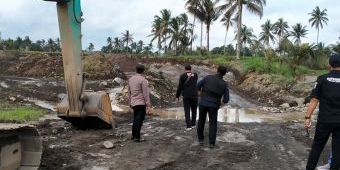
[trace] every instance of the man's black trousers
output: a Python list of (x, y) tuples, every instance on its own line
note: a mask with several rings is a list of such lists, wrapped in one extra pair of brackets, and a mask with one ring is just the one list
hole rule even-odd
[(141, 128), (143, 124), (144, 118), (145, 120), (146, 110), (146, 105), (138, 105), (133, 107), (134, 115), (132, 130), (132, 137), (135, 139), (140, 139), (140, 134)]
[(313, 145), (311, 150), (309, 156), (306, 168), (306, 170), (314, 170), (317, 165), (320, 155), (323, 149), (327, 142), (330, 135), (332, 134), (332, 154), (333, 154), (331, 167), (330, 170), (339, 170), (340, 168), (340, 123), (325, 123), (317, 122), (316, 127)]
[[(196, 126), (196, 122), (197, 110), (198, 101), (197, 97), (183, 97), (183, 101), (185, 116), (185, 121), (188, 129), (189, 128), (192, 126)], [(190, 117), (190, 109), (192, 114)]]
[(217, 126), (217, 122), (218, 108), (216, 107), (208, 107), (199, 105), (199, 118), (198, 122), (197, 131), (198, 139), (201, 141), (203, 141), (204, 137), (203, 133), (204, 131), (204, 127), (206, 119), (207, 113), (209, 117), (209, 144), (213, 144), (214, 145), (216, 140)]

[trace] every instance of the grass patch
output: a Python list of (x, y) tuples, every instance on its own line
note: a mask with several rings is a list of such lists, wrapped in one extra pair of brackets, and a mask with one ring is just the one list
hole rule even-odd
[(43, 116), (44, 112), (43, 110), (31, 106), (27, 106), (18, 104), (12, 104), (6, 101), (0, 99), (0, 122), (5, 123), (21, 123), (29, 121), (36, 120), (40, 117)]

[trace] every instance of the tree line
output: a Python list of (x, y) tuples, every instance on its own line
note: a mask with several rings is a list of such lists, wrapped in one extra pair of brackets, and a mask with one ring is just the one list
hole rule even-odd
[[(317, 28), (317, 38), (316, 43), (310, 43), (302, 44), (301, 39), (307, 36), (308, 32), (305, 25), (298, 23), (290, 25), (283, 18), (279, 18), (274, 22), (270, 20), (265, 21), (261, 26), (261, 31), (259, 35), (255, 35), (252, 28), (242, 24), (244, 10), (248, 10), (252, 14), (263, 17), (263, 8), (266, 4), (266, 0), (186, 0), (185, 6), (186, 12), (176, 16), (172, 16), (170, 9), (162, 9), (158, 15), (155, 15), (151, 27), (149, 37), (151, 37), (151, 41), (145, 44), (142, 40), (134, 41), (133, 34), (128, 30), (122, 33), (122, 37), (106, 38), (106, 45), (100, 48), (101, 52), (108, 53), (118, 53), (153, 54), (160, 55), (161, 53), (173, 55), (190, 54), (200, 54), (204, 55), (213, 54), (217, 54), (240, 57), (241, 56), (259, 56), (268, 57), (272, 56), (281, 58), (286, 56), (302, 58), (298, 56), (312, 57), (316, 53), (326, 54), (339, 51), (339, 42), (326, 47), (322, 42), (319, 42), (319, 32), (328, 21), (327, 14), (327, 9), (321, 9), (317, 6), (309, 13), (310, 17), (309, 22), (311, 26)], [(0, 50), (26, 50), (56, 52), (60, 52), (60, 42), (59, 38), (55, 39), (50, 38), (46, 40), (38, 40), (34, 42), (27, 36), (24, 38), (18, 37), (15, 39), (2, 40), (0, 32)], [(214, 48), (210, 51), (210, 26), (217, 21), (225, 28), (225, 40), (222, 46)], [(235, 28), (234, 40), (236, 41), (236, 46), (226, 43), (228, 32), (231, 27)], [(90, 43), (84, 50), (90, 52), (94, 51), (94, 44)], [(194, 30), (196, 29), (199, 24), (200, 32), (199, 36), (194, 34)], [(193, 45), (198, 38), (201, 43), (196, 49)], [(204, 46), (203, 35), (205, 31), (207, 40)], [(193, 15), (193, 21), (190, 23), (188, 15)], [(153, 43), (157, 44), (154, 50)]]

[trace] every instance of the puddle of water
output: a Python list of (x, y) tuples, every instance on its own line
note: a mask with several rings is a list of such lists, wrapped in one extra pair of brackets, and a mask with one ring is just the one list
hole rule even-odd
[(4, 82), (0, 82), (0, 86), (4, 88), (9, 88), (9, 86)]
[[(248, 108), (244, 109), (223, 107), (218, 110), (218, 121), (220, 122), (233, 123), (246, 123), (259, 122), (257, 123), (266, 122), (279, 122), (298, 121), (302, 121), (301, 116), (304, 114), (295, 112), (278, 114), (271, 114), (265, 111), (254, 108)], [(168, 109), (157, 109), (153, 111), (153, 115), (157, 116), (161, 119), (185, 119), (184, 115), (184, 111), (183, 108), (172, 108)], [(197, 114), (197, 118), (198, 120), (198, 116)]]
[(118, 96), (118, 94), (122, 92), (123, 88), (124, 87), (116, 87), (118, 88), (114, 88), (108, 91), (111, 102), (112, 111), (122, 112), (123, 110), (123, 109), (117, 106), (118, 102), (116, 99)]
[(39, 118), (39, 121), (50, 120), (58, 120), (62, 119), (58, 117), (57, 114), (45, 114), (43, 117)]
[(34, 99), (24, 99), (27, 101), (33, 102), (34, 104), (43, 108), (48, 109), (54, 111), (56, 111), (55, 106), (45, 101), (42, 101)]
[[(90, 169), (92, 170), (108, 170), (111, 168), (103, 167), (95, 166)], [(82, 170), (83, 170), (83, 169), (82, 168)], [(84, 170), (85, 170), (85, 169), (84, 168)]]

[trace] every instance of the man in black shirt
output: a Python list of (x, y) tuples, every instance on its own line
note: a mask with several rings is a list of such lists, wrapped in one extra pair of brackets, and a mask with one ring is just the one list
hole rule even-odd
[(306, 117), (305, 115), (304, 127), (309, 129), (312, 114), (318, 103), (319, 103), (319, 112), (316, 127), (313, 145), (309, 155), (306, 170), (314, 170), (318, 162), (321, 153), (324, 147), (327, 142), (330, 135), (332, 134), (332, 150), (333, 156), (330, 170), (340, 170), (340, 54), (334, 54), (330, 56), (329, 63), (331, 69), (329, 73), (319, 76), (315, 85), (311, 93), (311, 101), (308, 107)]
[[(196, 83), (197, 84), (198, 77), (197, 73), (195, 73), (191, 71), (191, 66), (186, 64), (185, 69), (185, 73), (182, 74), (179, 79), (179, 83), (177, 89), (176, 96), (177, 102), (179, 102), (179, 98), (181, 94), (183, 97), (183, 101), (185, 116), (185, 120), (187, 128), (186, 129), (191, 131), (192, 127), (196, 126), (196, 119), (197, 111), (198, 99)], [(191, 119), (190, 118), (190, 109), (192, 114)]]
[(218, 110), (222, 102), (223, 103), (229, 103), (229, 91), (227, 83), (223, 80), (223, 76), (226, 74), (227, 70), (225, 66), (219, 66), (217, 69), (217, 74), (212, 75), (208, 75), (198, 82), (197, 87), (200, 92), (201, 90), (201, 98), (199, 102), (199, 117), (197, 129), (197, 133), (200, 144), (203, 144), (204, 137), (203, 132), (207, 114), (208, 114), (209, 118), (209, 148), (213, 148), (215, 147), (217, 128), (217, 118)]

